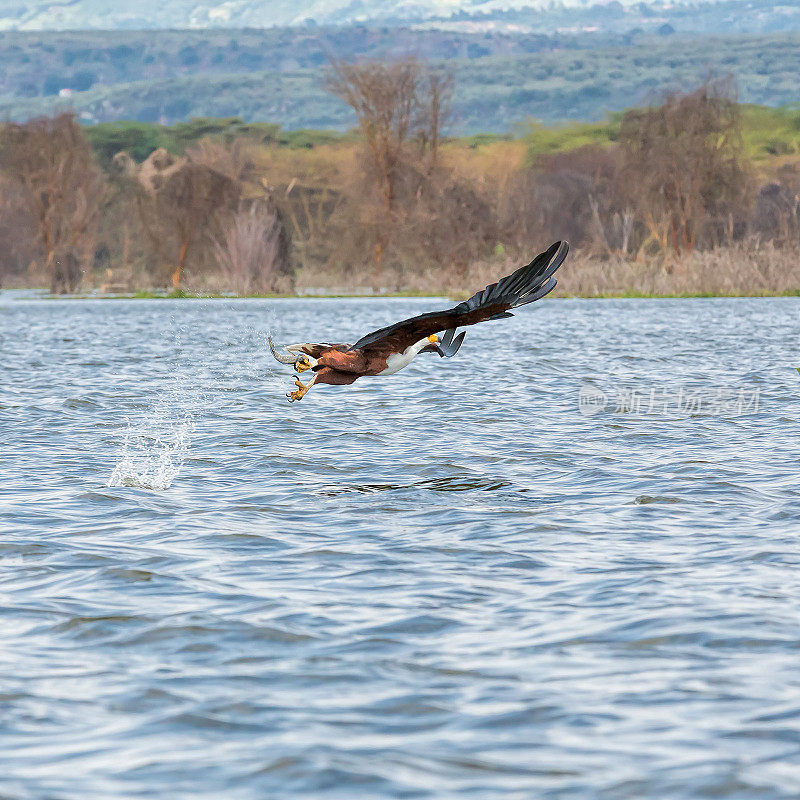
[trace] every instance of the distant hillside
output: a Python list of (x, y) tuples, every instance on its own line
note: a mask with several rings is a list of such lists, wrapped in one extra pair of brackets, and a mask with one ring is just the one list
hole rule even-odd
[(504, 35), (469, 34), (446, 31), (355, 27), (346, 28), (183, 31), (92, 31), (82, 32), (0, 33), (0, 96), (33, 97), (54, 95), (66, 87), (81, 92), (99, 84), (108, 86), (129, 82), (264, 71), (287, 72), (326, 65), (333, 54), (341, 58), (391, 58), (411, 54), (430, 60), (458, 59), (470, 60), (493, 56), (513, 56), (548, 50), (589, 48), (623, 42), (617, 37), (590, 37), (573, 34), (552, 35), (532, 34)]
[(278, 122), (285, 128), (347, 128), (355, 122), (348, 108), (322, 89), (323, 68), (331, 51), (347, 57), (358, 51), (380, 57), (415, 52), (436, 62), (444, 59), (455, 70), (457, 86), (451, 132), (462, 134), (487, 131), (504, 132), (516, 123), (532, 117), (548, 121), (599, 119), (607, 112), (646, 102), (667, 89), (692, 87), (709, 74), (732, 74), (738, 80), (743, 101), (775, 106), (800, 101), (796, 75), (800, 74), (800, 34), (694, 37), (664, 36), (644, 37), (629, 45), (615, 44), (592, 48), (586, 36), (541, 37), (537, 35), (481, 37), (437, 31), (386, 31), (361, 28), (317, 32), (293, 30), (106, 33), (0, 34), (0, 57), (5, 68), (0, 80), (0, 118), (22, 119), (72, 106), (86, 123), (127, 119), (168, 124), (199, 116), (238, 116), (248, 121)]
[(507, 28), (525, 32), (552, 31), (561, 28), (623, 32), (627, 30), (668, 24), (683, 32), (762, 32), (795, 30), (800, 20), (798, 0), (785, 0), (779, 4), (765, 0), (685, 0), (681, 2), (644, 2), (629, 0), (591, 3), (575, 0), (554, 3), (549, 0), (367, 0), (185, 0), (26, 0), (0, 0), (0, 30), (162, 29), (249, 28), (302, 25), (386, 25), (461, 26), (464, 30), (496, 32)]

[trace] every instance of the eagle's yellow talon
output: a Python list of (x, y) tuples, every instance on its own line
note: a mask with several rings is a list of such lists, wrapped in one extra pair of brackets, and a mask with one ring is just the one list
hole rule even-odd
[(298, 378), (295, 380), (295, 384), (299, 389), (286, 395), (290, 402), (301, 400), (307, 392), (310, 387), (305, 385)]

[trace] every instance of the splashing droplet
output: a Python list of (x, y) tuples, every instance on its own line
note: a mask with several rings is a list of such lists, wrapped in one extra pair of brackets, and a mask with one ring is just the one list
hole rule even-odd
[(109, 487), (121, 486), (163, 491), (169, 488), (178, 475), (188, 454), (194, 428), (194, 412), (199, 403), (199, 396), (191, 384), (191, 378), (185, 373), (179, 373), (160, 394), (152, 405), (139, 415), (127, 419), (127, 425), (119, 451), (117, 461), (108, 482)]
[(121, 486), (163, 491), (169, 488), (179, 473), (187, 455), (194, 426), (192, 420), (187, 417), (171, 428), (153, 432), (138, 431), (129, 425), (124, 440), (119, 460), (114, 469), (108, 483), (109, 488)]

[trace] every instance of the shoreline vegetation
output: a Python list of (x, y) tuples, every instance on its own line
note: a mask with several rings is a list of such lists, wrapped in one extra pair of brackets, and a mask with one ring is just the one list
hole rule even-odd
[[(247, 300), (259, 299), (280, 300), (298, 299), (305, 300), (355, 299), (381, 300), (386, 299), (416, 299), (443, 298), (449, 301), (457, 302), (467, 295), (412, 294), (408, 293), (386, 294), (264, 294), (245, 295), (201, 294), (191, 295), (187, 294), (143, 292), (127, 295), (93, 295), (89, 294), (67, 295), (53, 295), (45, 292), (35, 299), (52, 300), (95, 300), (99, 301), (130, 300)], [(738, 299), (758, 299), (800, 297), (800, 289), (793, 289), (782, 292), (742, 293), (699, 293), (649, 294), (630, 291), (589, 295), (567, 294), (553, 295), (552, 299), (566, 300), (573, 299), (600, 299), (604, 300), (641, 299), (665, 300), (672, 299), (710, 299), (717, 298)]]
[[(602, 260), (580, 251), (571, 253), (558, 275), (559, 283), (551, 298), (657, 299), (725, 297), (800, 297), (800, 248), (785, 249), (767, 245), (720, 247), (711, 251), (694, 253), (683, 262), (672, 264), (669, 270), (658, 260), (635, 262), (618, 259)], [(41, 298), (58, 298), (112, 300), (125, 299), (150, 300), (171, 299), (327, 299), (346, 298), (383, 299), (439, 297), (459, 301), (516, 269), (521, 263), (506, 258), (473, 265), (460, 277), (458, 283), (442, 282), (434, 274), (420, 275), (414, 284), (404, 289), (383, 289), (354, 284), (333, 283), (325, 287), (319, 275), (314, 275), (313, 285), (301, 279), (290, 292), (254, 292), (236, 293), (215, 288), (187, 286), (179, 289), (142, 289), (126, 292), (102, 293), (95, 287), (70, 295), (48, 294), (46, 288), (17, 285), (5, 288), (37, 290)]]
[(660, 104), (610, 115), (605, 121), (548, 127), (531, 121), (521, 135), (445, 136), (454, 86), (453, 75), (413, 59), (392, 62), (331, 63), (325, 78), (326, 91), (355, 112), (359, 126), (346, 135), (309, 131), (283, 136), (278, 126), (237, 119), (198, 119), (170, 126), (123, 122), (85, 128), (70, 114), (0, 125), (0, 288), (48, 286), (52, 295), (148, 298), (171, 297), (466, 297), (515, 269), (552, 242), (564, 238), (573, 246), (554, 297), (613, 297), (794, 296), (800, 294), (800, 108), (772, 109), (738, 104), (731, 79), (711, 80), (692, 90), (664, 95)]

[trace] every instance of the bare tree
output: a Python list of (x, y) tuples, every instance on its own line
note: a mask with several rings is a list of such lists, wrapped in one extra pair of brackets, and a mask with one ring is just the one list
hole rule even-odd
[(438, 164), (439, 148), (443, 130), (449, 117), (454, 87), (454, 74), (450, 71), (440, 71), (428, 69), (419, 83), (418, 94), (418, 102), (420, 106), (420, 117), (418, 129), (418, 136), (421, 141), (423, 156), (427, 148), (430, 155), (428, 167), (429, 171), (433, 171)]
[(733, 213), (739, 210), (748, 191), (748, 178), (742, 166), (739, 110), (732, 81), (709, 81), (691, 94), (669, 94), (661, 106), (628, 112), (623, 119), (620, 136), (628, 182), (637, 210), (651, 237), (662, 250), (670, 250), (679, 255), (692, 252), (701, 234), (713, 236), (713, 226), (726, 226)]
[(172, 285), (176, 290), (180, 287), (184, 269), (190, 256), (202, 242), (209, 242), (222, 222), (222, 217), (236, 207), (241, 193), (241, 185), (227, 176), (205, 165), (196, 163), (187, 158), (178, 158), (159, 148), (155, 151), (137, 168), (130, 159), (116, 158), (119, 164), (133, 173), (139, 183), (138, 206), (143, 226), (153, 249), (172, 266)]
[[(430, 182), (437, 165), (442, 129), (448, 112), (453, 83), (452, 74), (434, 70), (412, 57), (392, 62), (366, 61), (359, 63), (348, 63), (334, 59), (326, 78), (327, 89), (346, 102), (355, 111), (367, 153), (365, 176), (372, 180), (378, 196), (378, 216), (368, 211), (363, 220), (374, 236), (375, 262), (382, 263), (398, 231), (407, 233), (409, 214), (418, 216), (420, 200), (426, 189), (421, 183)], [(418, 154), (412, 144), (413, 138), (419, 142)]]
[(414, 58), (390, 63), (372, 61), (356, 64), (333, 60), (331, 69), (326, 78), (327, 88), (353, 108), (358, 119), (359, 126), (376, 171), (385, 210), (388, 214), (391, 210), (395, 194), (398, 169), (402, 161), (417, 104), (417, 84), (421, 67)]
[(35, 219), (26, 207), (25, 194), (20, 186), (0, 175), (0, 284), (5, 280), (18, 279), (34, 266), (41, 255), (41, 250), (38, 243), (37, 227)]
[(360, 63), (348, 63), (334, 59), (326, 78), (327, 89), (346, 102), (355, 111), (360, 129), (377, 175), (385, 210), (391, 211), (395, 197), (400, 168), (408, 158), (408, 143), (412, 135), (417, 135), (426, 150), (430, 151), (432, 165), (436, 163), (443, 127), (448, 115), (453, 86), (453, 73), (434, 70), (412, 58), (391, 62), (367, 61)]
[(52, 292), (74, 292), (80, 286), (82, 271), (92, 254), (100, 203), (104, 189), (104, 180), (89, 144), (72, 114), (62, 114), (53, 118), (38, 118), (23, 124), (7, 123), (0, 134), (0, 166), (10, 181), (19, 187), (26, 209), (35, 222), (36, 236), (43, 255), (44, 266), (49, 274)]
[(534, 247), (543, 239), (565, 238), (574, 246), (587, 247), (606, 253), (612, 248), (608, 240), (610, 220), (617, 209), (614, 188), (618, 162), (614, 149), (586, 146), (568, 152), (539, 155), (532, 159), (530, 166), (511, 173), (505, 184), (497, 188), (497, 213), (503, 229), (502, 240), (506, 243), (524, 250)]

